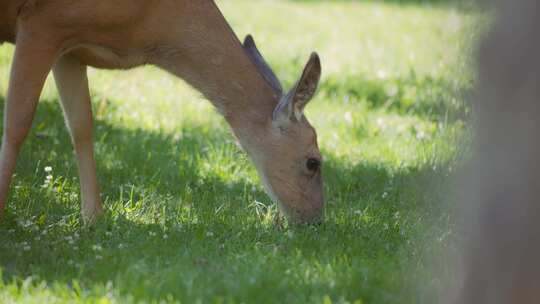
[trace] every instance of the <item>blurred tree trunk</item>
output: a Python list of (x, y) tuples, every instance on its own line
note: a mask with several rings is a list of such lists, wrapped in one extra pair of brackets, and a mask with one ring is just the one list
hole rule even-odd
[(475, 155), (469, 172), (464, 209), (466, 222), (465, 230), (467, 238), (460, 280), (460, 288), (451, 302), (460, 304), (503, 303), (521, 304), (540, 303), (540, 84), (539, 80), (540, 30), (538, 0), (510, 0), (498, 2), (498, 18), (491, 31), (482, 44), (479, 54), (479, 80), (474, 108), (475, 122)]

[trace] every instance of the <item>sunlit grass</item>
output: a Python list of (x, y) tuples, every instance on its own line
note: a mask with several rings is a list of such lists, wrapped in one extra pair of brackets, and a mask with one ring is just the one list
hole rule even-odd
[[(474, 14), (445, 7), (352, 2), (268, 1), (221, 1), (217, 2), (241, 39), (249, 32), (287, 87), (293, 84), (312, 50), (321, 54), (324, 74), (318, 96), (309, 106), (308, 116), (319, 133), (319, 140), (326, 162), (324, 169), (327, 199), (326, 221), (321, 227), (281, 228), (273, 223), (277, 209), (263, 192), (253, 167), (236, 145), (224, 121), (202, 97), (183, 82), (155, 68), (145, 67), (126, 72), (89, 70), (95, 119), (95, 147), (107, 216), (91, 228), (82, 226), (79, 217), (79, 188), (73, 154), (51, 78), (45, 88), (33, 128), (20, 159), (5, 220), (0, 225), (0, 303), (143, 302), (264, 302), (435, 303), (449, 269), (426, 258), (426, 254), (450, 251), (449, 242), (453, 235), (447, 214), (447, 182), (467, 144), (467, 120), (470, 114), (464, 95), (473, 86), (468, 55), (477, 31)], [(0, 46), (0, 99), (3, 105), (13, 47)]]

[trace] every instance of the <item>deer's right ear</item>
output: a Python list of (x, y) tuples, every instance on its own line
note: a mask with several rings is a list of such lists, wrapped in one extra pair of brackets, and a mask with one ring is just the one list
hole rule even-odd
[(246, 52), (250, 58), (252, 62), (256, 65), (258, 69), (264, 78), (276, 92), (280, 96), (284, 93), (280, 82), (257, 48), (254, 40), (251, 35), (247, 35), (244, 41), (243, 45)]
[(317, 53), (313, 53), (305, 67), (301, 77), (294, 87), (289, 92), (287, 95), (283, 96), (273, 112), (273, 121), (279, 124), (300, 121), (303, 115), (305, 106), (310, 102), (316, 92), (321, 75), (321, 64), (320, 59)]

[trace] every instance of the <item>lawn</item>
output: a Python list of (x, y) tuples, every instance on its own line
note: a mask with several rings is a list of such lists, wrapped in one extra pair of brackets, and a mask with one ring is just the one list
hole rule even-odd
[[(5, 218), (0, 225), (0, 303), (277, 303), (438, 303), (439, 293), (453, 273), (447, 258), (455, 251), (456, 228), (452, 216), (452, 176), (467, 153), (470, 111), (465, 99), (473, 84), (470, 55), (478, 29), (476, 12), (441, 4), (337, 1), (260, 1), (220, 0), (218, 4), (240, 38), (250, 32), (287, 88), (294, 83), (311, 51), (318, 50), (323, 64), (323, 77), (318, 95), (306, 112), (319, 134), (319, 142), (325, 158), (326, 221), (318, 227), (280, 227), (273, 224), (277, 210), (263, 191), (253, 166), (238, 148), (224, 121), (207, 101), (181, 81), (151, 66), (124, 72), (89, 70), (95, 119), (95, 149), (106, 212), (105, 217), (91, 227), (83, 225), (79, 215), (80, 204), (77, 171), (68, 134), (64, 126), (56, 89), (49, 78), (32, 130), (19, 161)], [(4, 105), (12, 46), (0, 46), (0, 104)]]

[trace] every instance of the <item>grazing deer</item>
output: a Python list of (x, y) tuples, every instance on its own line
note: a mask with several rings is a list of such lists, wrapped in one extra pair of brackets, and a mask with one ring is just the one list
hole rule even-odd
[(321, 73), (320, 59), (316, 53), (312, 54), (298, 82), (288, 93), (283, 93), (280, 83), (257, 49), (250, 35), (240, 43), (214, 2), (210, 0), (2, 0), (0, 4), (0, 42), (16, 43), (5, 109), (0, 165), (0, 211), (4, 209), (12, 176), (21, 146), (31, 126), (38, 99), (48, 73), (52, 69), (76, 153), (81, 185), (82, 217), (87, 220), (92, 220), (102, 213), (102, 209), (92, 145), (92, 118), (86, 66), (107, 69), (127, 69), (147, 64), (153, 64), (183, 79), (206, 96), (226, 119), (240, 143), (255, 165), (269, 196), (278, 203), (282, 211), (294, 222), (309, 222), (320, 219), (324, 204), (320, 154), (315, 131), (303, 114), (303, 110), (315, 93)]

